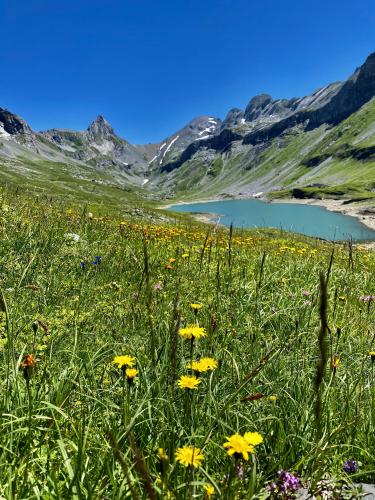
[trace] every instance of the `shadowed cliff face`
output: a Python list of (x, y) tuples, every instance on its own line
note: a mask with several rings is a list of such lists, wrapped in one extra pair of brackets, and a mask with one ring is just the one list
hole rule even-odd
[(0, 124), (3, 129), (6, 133), (12, 135), (32, 133), (31, 129), (27, 123), (23, 119), (7, 110), (0, 108)]

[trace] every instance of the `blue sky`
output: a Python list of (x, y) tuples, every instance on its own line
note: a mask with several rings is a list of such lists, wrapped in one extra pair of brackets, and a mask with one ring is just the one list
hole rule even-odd
[(57, 127), (84, 130), (97, 114), (102, 114), (111, 122), (118, 134), (135, 143), (157, 142), (181, 128), (193, 117), (204, 114), (223, 117), (231, 107), (244, 108), (252, 96), (266, 91), (276, 98), (306, 95), (317, 88), (333, 81), (346, 78), (375, 48), (375, 0), (298, 0), (152, 0), (0, 0), (0, 105), (23, 116), (35, 130)]

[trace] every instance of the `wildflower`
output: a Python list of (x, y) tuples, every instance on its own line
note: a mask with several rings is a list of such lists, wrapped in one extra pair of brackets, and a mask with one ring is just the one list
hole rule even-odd
[(199, 373), (208, 371), (216, 369), (218, 366), (218, 362), (213, 358), (205, 357), (207, 358), (201, 358), (201, 359), (197, 361), (193, 361), (187, 366), (190, 368), (195, 371)]
[(278, 473), (279, 477), (277, 481), (270, 484), (268, 488), (271, 498), (291, 498), (300, 486), (300, 481), (297, 475), (295, 475), (287, 471), (281, 470)]
[(33, 355), (31, 354), (27, 354), (29, 355), (25, 355), (23, 361), (20, 365), (20, 369), (24, 370), (23, 371), (23, 376), (28, 383), (32, 375), (34, 369), (36, 365), (36, 361)]
[(202, 304), (198, 303), (191, 303), (190, 305), (193, 310), (196, 311), (200, 310), (203, 306)]
[(125, 374), (128, 380), (128, 381), (132, 381), (138, 374), (138, 370), (135, 368), (128, 368), (125, 370)]
[(271, 402), (275, 402), (277, 400), (277, 396), (275, 395), (270, 395), (268, 398)]
[(174, 267), (169, 264), (165, 266), (165, 269), (170, 270), (174, 269), (172, 268)]
[(85, 268), (85, 261), (81, 261), (80, 264), (81, 269), (84, 270)]
[(176, 258), (171, 258), (170, 257), (169, 262), (172, 263), (176, 262)]
[(336, 371), (340, 363), (340, 360), (338, 356), (336, 355), (334, 355), (332, 359), (332, 368), (334, 372), (335, 374), (336, 372)]
[(159, 448), (158, 451), (158, 456), (160, 460), (164, 461), (168, 461), (169, 459), (168, 455), (167, 454), (163, 448)]
[(242, 482), (243, 479), (244, 473), (244, 471), (242, 463), (237, 463), (236, 466), (236, 473), (239, 478)]
[(89, 219), (93, 219), (93, 213), (92, 212), (88, 212), (87, 214), (87, 218)]
[(182, 465), (186, 467), (191, 466), (195, 468), (200, 466), (202, 461), (204, 460), (204, 456), (201, 452), (202, 449), (188, 446), (181, 447), (183, 448), (178, 448), (175, 454), (176, 460)]
[(344, 296), (339, 296), (338, 299), (340, 302), (345, 303), (346, 301), (346, 297)]
[(92, 262), (93, 265), (97, 265), (101, 263), (102, 259), (101, 256), (95, 256), (94, 260)]
[(184, 253), (183, 255), (182, 253), (182, 258), (188, 258), (189, 256), (189, 254), (188, 253)]
[(198, 339), (206, 335), (206, 332), (204, 328), (194, 325), (189, 325), (185, 328), (181, 328), (179, 331), (179, 334), (182, 338), (187, 339)]
[(73, 233), (66, 233), (65, 232), (64, 237), (68, 243), (80, 242), (81, 241), (81, 237), (77, 234)]
[(369, 351), (369, 355), (371, 359), (371, 360), (374, 364), (375, 360), (375, 351)]
[(249, 453), (254, 453), (254, 446), (248, 443), (248, 442), (244, 437), (237, 433), (229, 437), (227, 437), (228, 441), (223, 445), (227, 450), (228, 455), (233, 456), (233, 454), (237, 458), (239, 458), (241, 454), (245, 460), (249, 460)]
[(245, 440), (252, 446), (257, 446), (263, 442), (263, 437), (257, 432), (246, 432), (244, 435)]
[(178, 382), (178, 386), (182, 389), (197, 389), (197, 386), (202, 382), (195, 376), (181, 376)]
[(344, 464), (344, 471), (349, 474), (350, 474), (354, 473), (358, 471), (358, 465), (356, 461), (348, 459)]
[(204, 486), (204, 492), (205, 498), (209, 498), (215, 494), (215, 490), (213, 486), (209, 483)]
[(117, 364), (118, 368), (124, 369), (125, 368), (130, 367), (130, 368), (134, 366), (135, 362), (135, 358), (129, 355), (124, 355), (120, 356), (115, 356), (112, 363)]
[(162, 286), (160, 282), (159, 282), (155, 284), (154, 287), (155, 290), (162, 290)]
[(311, 294), (309, 291), (305, 290), (303, 290), (302, 293), (305, 297), (309, 297)]
[(373, 295), (364, 295), (359, 297), (359, 300), (365, 302), (370, 302), (374, 300), (375, 298), (375, 296)]

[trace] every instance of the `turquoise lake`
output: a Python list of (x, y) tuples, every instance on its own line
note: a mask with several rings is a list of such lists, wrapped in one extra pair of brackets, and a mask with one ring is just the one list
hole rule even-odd
[(212, 214), (212, 220), (217, 220), (220, 216), (220, 224), (242, 228), (267, 227), (281, 229), (334, 241), (339, 241), (351, 238), (357, 241), (375, 241), (375, 232), (365, 226), (356, 218), (329, 211), (322, 207), (289, 203), (268, 203), (253, 199), (249, 200), (230, 200), (170, 206), (170, 211)]

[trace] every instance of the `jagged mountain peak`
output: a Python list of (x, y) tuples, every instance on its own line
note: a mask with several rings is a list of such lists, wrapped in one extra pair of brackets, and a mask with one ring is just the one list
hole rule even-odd
[(96, 119), (90, 124), (87, 130), (89, 134), (93, 136), (94, 139), (102, 139), (106, 137), (115, 135), (114, 129), (106, 119), (102, 115), (98, 115)]

